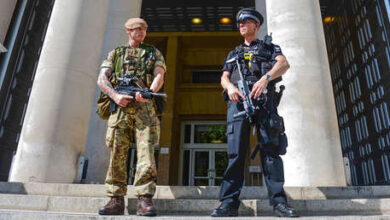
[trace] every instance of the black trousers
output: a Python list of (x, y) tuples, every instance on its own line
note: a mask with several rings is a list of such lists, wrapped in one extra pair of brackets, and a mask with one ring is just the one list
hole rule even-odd
[[(249, 138), (251, 125), (248, 119), (244, 117), (234, 118), (233, 115), (243, 110), (242, 103), (228, 102), (227, 127), (228, 148), (227, 151), (229, 159), (229, 162), (222, 181), (220, 193), (220, 201), (232, 204), (234, 206), (239, 206), (239, 195), (244, 184), (245, 162), (249, 144)], [(284, 183), (284, 177), (283, 162), (279, 154), (278, 148), (273, 145), (264, 145), (260, 151), (264, 178), (268, 193), (270, 205), (275, 205), (279, 203), (286, 203), (287, 201), (283, 187)], [(260, 138), (259, 133), (258, 133), (256, 138)]]

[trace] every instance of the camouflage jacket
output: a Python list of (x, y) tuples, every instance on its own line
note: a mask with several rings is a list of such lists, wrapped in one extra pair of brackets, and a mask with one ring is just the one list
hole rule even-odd
[(160, 51), (156, 48), (154, 46), (141, 43), (138, 47), (134, 48), (130, 48), (129, 45), (124, 45), (117, 48), (109, 52), (107, 58), (101, 63), (101, 68), (110, 68), (113, 72), (113, 77), (111, 78), (111, 82), (113, 85), (117, 84), (117, 78), (121, 77), (125, 74), (129, 74), (131, 76), (136, 76), (143, 81), (144, 84), (149, 88), (152, 83), (154, 77), (153, 73), (155, 66), (160, 66), (166, 70), (166, 66), (164, 58)]

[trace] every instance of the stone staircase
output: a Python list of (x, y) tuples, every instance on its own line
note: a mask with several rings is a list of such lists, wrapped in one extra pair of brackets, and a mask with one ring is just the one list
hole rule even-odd
[[(137, 199), (133, 196), (134, 188), (129, 186), (128, 191), (126, 216), (97, 216), (97, 209), (105, 204), (109, 200), (105, 195), (105, 185), (74, 184), (24, 183), (0, 182), (0, 219), (70, 219), (145, 219), (134, 215)], [(390, 186), (372, 186), (368, 187), (285, 187), (288, 196), (290, 205), (296, 208), (304, 219), (390, 219)], [(159, 219), (210, 219), (209, 215), (212, 209), (218, 206), (218, 197), (219, 187), (158, 186), (154, 200), (155, 205), (158, 209)], [(265, 187), (244, 187), (241, 196), (242, 204), (239, 211), (241, 217), (236, 219), (256, 218), (261, 219), (272, 219), (272, 208), (268, 205), (267, 193)]]

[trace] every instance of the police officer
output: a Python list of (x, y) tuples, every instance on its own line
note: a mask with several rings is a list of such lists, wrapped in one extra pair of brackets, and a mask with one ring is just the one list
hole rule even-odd
[[(228, 154), (229, 162), (222, 181), (220, 192), (221, 205), (212, 211), (211, 216), (215, 217), (232, 216), (237, 216), (240, 203), (239, 197), (244, 181), (244, 172), (246, 153), (248, 149), (250, 128), (251, 124), (255, 125), (257, 129), (257, 137), (261, 147), (260, 149), (264, 178), (268, 190), (270, 206), (272, 204), (275, 215), (286, 217), (294, 217), (298, 216), (295, 210), (287, 205), (287, 201), (285, 193), (283, 189), (284, 179), (283, 162), (279, 155), (285, 153), (282, 145), (279, 141), (279, 137), (283, 137), (284, 133), (277, 132), (276, 141), (269, 141), (269, 139), (275, 139), (275, 135), (269, 127), (271, 118), (281, 119), (277, 114), (275, 95), (275, 80), (279, 80), (281, 76), (288, 70), (289, 65), (286, 59), (283, 55), (279, 46), (257, 39), (257, 33), (263, 21), (263, 17), (257, 10), (246, 8), (239, 11), (237, 15), (237, 20), (240, 33), (244, 39), (244, 43), (229, 53), (224, 65), (221, 79), (221, 83), (229, 100), (228, 105), (227, 118)], [(245, 100), (245, 96), (240, 91), (237, 87), (237, 83), (240, 78), (239, 66), (251, 89), (249, 95), (256, 107), (261, 107), (256, 110), (254, 120), (250, 120), (245, 114), (237, 117), (237, 113), (242, 112), (244, 108), (241, 101)], [(244, 59), (243, 65), (238, 65), (234, 60), (237, 59)], [(243, 52), (245, 56), (240, 56)]]
[(125, 24), (126, 31), (128, 35), (128, 44), (116, 48), (109, 53), (107, 59), (103, 61), (98, 80), (98, 84), (104, 94), (108, 95), (110, 99), (115, 102), (115, 107), (108, 119), (108, 127), (106, 137), (106, 144), (110, 149), (111, 155), (105, 183), (107, 190), (107, 194), (111, 199), (105, 206), (99, 209), (99, 215), (124, 215), (124, 197), (127, 192), (127, 160), (129, 147), (135, 140), (137, 148), (137, 163), (134, 184), (137, 198), (139, 198), (137, 208), (137, 214), (143, 216), (156, 216), (156, 210), (152, 202), (152, 198), (155, 192), (156, 186), (156, 168), (154, 154), (154, 147), (159, 144), (160, 127), (160, 123), (158, 119), (154, 102), (143, 98), (138, 92), (134, 97), (117, 93), (113, 88), (123, 76), (136, 77), (142, 81), (148, 88), (154, 92), (158, 92), (161, 88), (163, 84), (166, 67), (164, 59), (159, 50), (152, 46), (142, 43), (146, 35), (147, 24), (142, 18), (131, 18)]

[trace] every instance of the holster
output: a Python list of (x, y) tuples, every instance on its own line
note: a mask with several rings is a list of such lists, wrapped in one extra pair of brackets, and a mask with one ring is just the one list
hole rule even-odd
[(225, 88), (222, 93), (223, 101), (227, 102), (228, 100), (229, 102), (229, 97), (227, 93), (227, 91)]
[(286, 149), (288, 144), (287, 141), (287, 137), (285, 133), (284, 134), (285, 130), (283, 117), (279, 116), (275, 111), (275, 113), (271, 113), (271, 114), (268, 121), (269, 121), (269, 128), (268, 133), (270, 137), (270, 141), (273, 145), (278, 147), (280, 149), (278, 150), (280, 155), (284, 155), (286, 153)]
[(283, 118), (276, 113), (277, 112), (272, 112), (267, 118), (263, 118), (256, 127), (258, 131), (259, 136), (258, 137), (258, 142), (256, 146), (250, 156), (253, 160), (258, 152), (263, 146), (271, 145), (278, 148), (276, 151), (280, 155), (286, 154), (286, 149), (288, 145), (287, 135), (283, 132), (285, 131), (284, 122)]

